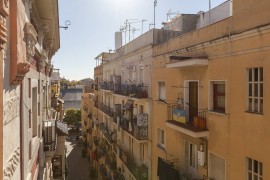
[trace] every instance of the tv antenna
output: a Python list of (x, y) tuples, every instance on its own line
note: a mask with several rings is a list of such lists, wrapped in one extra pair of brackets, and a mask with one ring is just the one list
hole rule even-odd
[(179, 11), (175, 12), (171, 12), (173, 11), (170, 9), (169, 10), (166, 15), (167, 15), (167, 21), (171, 20), (173, 18), (170, 16), (175, 15), (179, 15), (180, 14)]
[(141, 20), (142, 24), (141, 29), (141, 34), (143, 34), (143, 23), (148, 20), (144, 19), (143, 19)]

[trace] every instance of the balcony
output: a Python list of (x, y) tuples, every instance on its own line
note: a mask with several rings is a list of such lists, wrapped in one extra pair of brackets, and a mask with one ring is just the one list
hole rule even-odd
[(102, 103), (101, 104), (100, 102), (99, 107), (101, 110), (102, 111), (107, 115), (111, 117), (113, 117), (114, 113), (114, 110), (108, 106)]
[(118, 146), (119, 152), (119, 157), (128, 169), (136, 179), (145, 180), (149, 179), (148, 178), (148, 167), (146, 165), (142, 164), (143, 165), (138, 165), (136, 164), (133, 156), (122, 148), (123, 147)]
[(131, 119), (125, 118), (127, 117), (122, 117), (122, 122), (121, 127), (131, 135), (135, 138), (140, 141), (143, 140), (147, 140), (148, 138), (148, 115), (145, 113), (141, 113), (143, 114), (138, 114), (135, 118)]
[(56, 121), (52, 120), (50, 121), (43, 121), (43, 132), (42, 130), (44, 141), (44, 151), (55, 151), (56, 147)]
[(114, 85), (120, 87), (120, 88), (121, 89), (116, 92), (115, 93), (120, 95), (132, 97), (137, 98), (148, 98), (148, 86), (143, 85), (129, 84), (128, 84), (124, 83), (126, 84), (122, 84)]
[(170, 116), (166, 123), (166, 126), (195, 138), (205, 137), (209, 137), (209, 132), (207, 128), (207, 120), (206, 116), (207, 112), (207, 109), (188, 109), (177, 106), (174, 106), (170, 108)]
[(116, 94), (122, 95), (125, 96), (137, 98), (148, 98), (148, 86), (146, 86), (142, 84), (138, 85), (134, 84), (130, 84), (124, 83), (125, 84), (118, 83), (120, 82), (115, 83), (112, 81), (104, 81), (100, 83), (100, 89), (111, 91)]
[(114, 131), (110, 132), (108, 128), (104, 127), (102, 130), (104, 138), (108, 141), (107, 142), (111, 144), (111, 143), (115, 143), (117, 138), (117, 136), (116, 131)]
[(103, 81), (101, 82), (100, 83), (100, 89), (111, 91), (114, 91), (114, 85), (112, 81)]

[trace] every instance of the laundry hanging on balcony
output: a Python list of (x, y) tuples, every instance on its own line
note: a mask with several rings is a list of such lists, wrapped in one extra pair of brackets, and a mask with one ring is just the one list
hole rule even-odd
[(125, 110), (130, 110), (133, 104), (133, 100), (128, 99), (126, 103), (123, 107), (122, 109)]
[(147, 120), (148, 122), (148, 114), (144, 113), (141, 113), (137, 115), (137, 126), (147, 126), (148, 124)]
[(129, 122), (129, 126), (128, 131), (131, 132), (132, 132), (132, 125), (130, 120)]

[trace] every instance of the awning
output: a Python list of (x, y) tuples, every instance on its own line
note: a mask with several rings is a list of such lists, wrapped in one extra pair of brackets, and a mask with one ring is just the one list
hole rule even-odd
[(130, 109), (133, 103), (133, 100), (127, 100), (126, 104), (123, 106), (122, 110), (126, 110)]
[(58, 120), (56, 121), (57, 133), (59, 136), (67, 136), (68, 134), (68, 129), (67, 124), (64, 123)]

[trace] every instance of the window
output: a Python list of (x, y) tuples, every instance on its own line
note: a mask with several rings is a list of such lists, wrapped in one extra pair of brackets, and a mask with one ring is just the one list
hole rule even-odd
[(37, 87), (33, 87), (35, 88), (32, 88), (32, 120), (31, 118), (32, 122), (32, 137), (34, 137), (38, 135), (38, 130), (37, 132), (38, 124), (38, 104), (37, 100), (38, 102), (37, 95)]
[(197, 145), (190, 143), (192, 142), (186, 141), (185, 142), (185, 158), (186, 164), (188, 167), (189, 168), (197, 169)]
[(30, 129), (32, 125), (32, 121), (31, 117), (32, 119), (31, 108), (28, 112), (29, 120), (29, 127)]
[(145, 67), (141, 66), (139, 68), (139, 84), (143, 84), (144, 82), (144, 68)]
[(263, 180), (263, 166), (262, 162), (260, 162), (256, 160), (249, 158), (247, 158), (247, 180)]
[(250, 112), (263, 113), (263, 68), (259, 67), (261, 68), (252, 68), (248, 69), (248, 111)]
[(223, 82), (213, 82), (213, 111), (224, 113), (225, 113), (225, 83)]
[(225, 169), (226, 165), (225, 163), (225, 159), (212, 153), (209, 153), (209, 177), (215, 179), (221, 180), (225, 180), (226, 178), (226, 173)]
[(158, 135), (157, 134), (158, 138), (158, 142), (157, 142), (159, 147), (163, 148), (164, 149), (165, 149), (165, 145), (164, 134), (164, 130), (158, 128), (158, 133), (157, 131)]
[(139, 113), (144, 113), (144, 106), (143, 105), (139, 105)]
[(30, 139), (28, 152), (29, 160), (32, 158), (32, 143)]
[(28, 78), (28, 97), (31, 98), (31, 80), (32, 79)]
[(140, 150), (141, 148), (140, 153), (140, 157), (141, 161), (145, 162), (144, 161), (144, 158), (145, 154), (144, 153), (145, 147), (144, 149), (144, 144), (142, 144), (144, 143), (140, 144)]
[(159, 95), (158, 99), (159, 97), (159, 100), (166, 100), (166, 91), (165, 82), (158, 82), (158, 87), (159, 93), (158, 97)]

